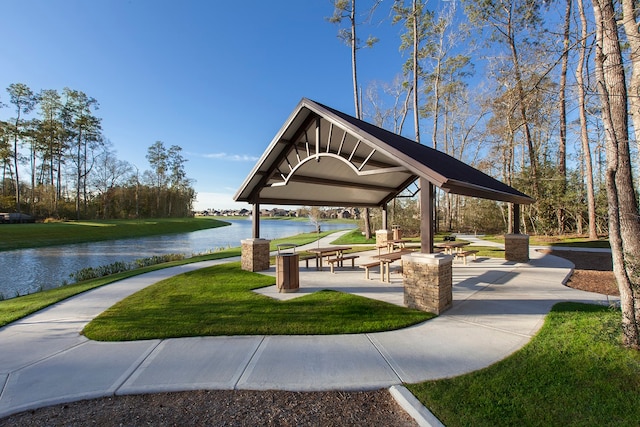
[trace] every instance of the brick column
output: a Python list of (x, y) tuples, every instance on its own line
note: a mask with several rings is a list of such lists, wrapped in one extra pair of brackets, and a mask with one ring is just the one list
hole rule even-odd
[(270, 255), (270, 240), (251, 238), (253, 239), (246, 239), (241, 241), (241, 266), (243, 270), (254, 272), (268, 270), (270, 265), (269, 257)]
[(505, 258), (507, 261), (522, 262), (529, 262), (529, 236), (525, 234), (505, 234)]
[(440, 314), (450, 308), (452, 304), (452, 256), (441, 254), (413, 253), (402, 256), (404, 295), (404, 303), (407, 307), (433, 313)]

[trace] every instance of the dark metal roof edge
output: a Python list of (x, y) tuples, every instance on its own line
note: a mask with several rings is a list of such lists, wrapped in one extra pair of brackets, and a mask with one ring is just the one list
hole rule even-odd
[[(255, 196), (254, 192), (256, 185), (254, 178), (265, 165), (272, 152), (304, 109), (308, 110), (309, 114), (316, 115), (345, 129), (388, 157), (393, 158), (410, 172), (418, 176), (422, 176), (445, 191), (467, 190), (456, 194), (524, 204), (534, 203), (534, 199), (473, 167), (443, 152), (435, 150), (439, 155), (445, 155), (464, 166), (484, 175), (499, 184), (495, 187), (489, 187), (449, 178), (434, 170), (426, 164), (392, 145), (405, 142), (419, 145), (424, 148), (434, 149), (420, 144), (407, 138), (376, 126), (309, 99), (303, 97), (285, 122), (234, 196), (235, 201), (252, 203)], [(386, 142), (361, 127), (352, 121), (361, 122), (385, 134), (389, 133), (391, 144)], [(303, 203), (319, 206), (330, 201), (299, 201)], [(369, 205), (352, 203), (353, 206), (373, 206)], [(277, 203), (290, 203), (290, 201), (283, 199)], [(502, 187), (512, 191), (504, 191), (498, 187)], [(269, 203), (276, 203), (270, 199)], [(249, 188), (253, 184), (253, 188)]]
[(306, 98), (302, 98), (301, 100), (280, 129), (276, 134), (269, 145), (246, 178), (241, 186), (234, 196), (234, 201), (239, 202), (248, 202), (250, 201), (248, 196), (241, 198), (242, 193), (247, 189), (253, 178), (266, 162), (272, 151), (277, 145), (301, 111), (305, 104)]

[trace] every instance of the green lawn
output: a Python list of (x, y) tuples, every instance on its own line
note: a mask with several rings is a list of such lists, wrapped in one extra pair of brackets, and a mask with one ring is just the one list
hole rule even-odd
[(189, 232), (228, 225), (229, 223), (213, 219), (200, 217), (198, 218), (174, 218), (135, 220), (112, 220), (78, 221), (25, 224), (0, 224), (0, 251), (68, 244), (129, 238)]
[[(571, 247), (602, 248), (610, 248), (610, 243), (605, 237), (598, 240), (590, 240), (583, 236), (546, 236), (530, 235), (530, 245), (537, 246), (548, 246)], [(479, 238), (486, 240), (504, 243), (504, 235), (486, 235)]]
[(321, 238), (337, 232), (336, 230), (335, 230), (318, 233), (313, 232), (309, 233), (304, 233), (297, 235), (276, 239), (270, 241), (270, 250), (274, 252), (277, 248), (277, 244), (282, 243), (292, 243), (298, 246), (307, 244), (315, 241)]
[(114, 305), (87, 325), (83, 333), (90, 339), (105, 341), (114, 341), (197, 336), (244, 335), (350, 334), (391, 330), (405, 327), (433, 318), (433, 314), (405, 308), (379, 301), (334, 291), (323, 291), (286, 301), (280, 301), (252, 292), (252, 289), (275, 284), (273, 277), (241, 270), (239, 263), (229, 263), (174, 276), (144, 289)]
[(375, 244), (376, 242), (375, 233), (371, 239), (366, 239), (359, 228), (345, 234), (331, 243), (338, 245), (361, 244)]
[(483, 370), (451, 379), (416, 384), (407, 386), (447, 427), (466, 426), (526, 425), (533, 426), (637, 426), (640, 419), (640, 352), (621, 347), (620, 312), (605, 307), (573, 303), (562, 303), (555, 306), (538, 335), (520, 351), (500, 362)]

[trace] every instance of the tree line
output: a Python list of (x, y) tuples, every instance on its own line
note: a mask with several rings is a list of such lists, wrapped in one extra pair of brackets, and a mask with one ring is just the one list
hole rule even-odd
[(161, 141), (157, 141), (148, 148), (146, 157), (151, 169), (141, 171), (134, 165), (117, 157), (111, 143), (102, 133), (101, 120), (96, 113), (99, 107), (97, 100), (80, 91), (68, 88), (59, 91), (46, 89), (36, 93), (24, 83), (14, 83), (7, 86), (8, 102), (0, 102), (0, 112), (9, 111), (12, 116), (0, 122), (0, 211), (28, 214), (37, 218), (72, 218), (76, 219), (99, 218), (117, 218), (179, 217), (191, 215), (196, 194), (185, 170), (185, 160), (178, 145), (167, 146)]
[[(383, 16), (391, 16), (392, 23), (401, 29), (398, 44), (407, 59), (394, 81), (372, 84), (363, 91), (357, 83), (357, 50), (374, 46), (377, 39), (371, 35), (363, 43), (355, 34), (364, 28), (374, 30), (380, 23), (373, 18), (383, 1), (365, 0), (363, 13), (356, 13), (356, 0), (333, 0), (334, 12), (328, 21), (339, 24), (347, 22), (337, 35), (350, 46), (356, 115), (400, 134), (408, 117), (413, 117), (415, 140), (450, 154), (534, 197), (536, 202), (521, 211), (525, 232), (559, 234), (586, 231), (591, 239), (607, 233), (611, 244), (615, 276), (620, 290), (624, 341), (627, 346), (640, 350), (640, 210), (638, 204), (637, 160), (640, 131), (640, 10), (635, 0), (468, 0), (436, 2), (421, 0), (395, 0)], [(511, 233), (515, 211), (513, 205), (440, 194), (437, 200), (437, 223), (449, 228), (477, 223), (482, 231), (495, 226)]]
[[(445, 2), (432, 2), (417, 0), (395, 0), (386, 10), (380, 0), (334, 0), (334, 14), (327, 20), (339, 24), (346, 22), (337, 35), (351, 48), (356, 115), (396, 133), (403, 134), (464, 161), (535, 198), (537, 202), (522, 210), (524, 231), (541, 234), (580, 233), (595, 238), (608, 232), (607, 198), (605, 188), (605, 158), (603, 124), (594, 65), (595, 23), (582, 0), (541, 2), (532, 0), (468, 0)], [(510, 205), (475, 200), (437, 192), (438, 228), (449, 230), (490, 227), (489, 231), (510, 231), (513, 213)], [(405, 59), (392, 82), (369, 82), (364, 88), (359, 85), (355, 62), (363, 49), (368, 48), (367, 56), (375, 56), (377, 16), (390, 17), (390, 24), (399, 30), (398, 46)], [(373, 32), (361, 40), (355, 33)]]

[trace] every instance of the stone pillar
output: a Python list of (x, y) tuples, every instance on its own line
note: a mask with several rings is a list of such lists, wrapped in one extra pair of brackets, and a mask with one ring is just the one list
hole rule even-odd
[(507, 261), (522, 262), (529, 262), (529, 236), (525, 234), (505, 234), (505, 258)]
[(393, 236), (393, 234), (391, 230), (383, 229), (381, 230), (377, 230), (376, 233), (376, 246), (379, 247), (386, 247), (387, 245), (387, 241), (392, 240)]
[(256, 238), (246, 239), (241, 241), (241, 266), (243, 270), (254, 272), (268, 270), (270, 265), (269, 257), (270, 255), (270, 241), (268, 240)]
[(450, 308), (452, 304), (452, 256), (442, 254), (413, 253), (402, 256), (404, 295), (404, 303), (407, 307), (433, 313), (440, 314)]

